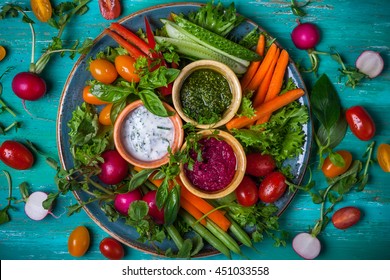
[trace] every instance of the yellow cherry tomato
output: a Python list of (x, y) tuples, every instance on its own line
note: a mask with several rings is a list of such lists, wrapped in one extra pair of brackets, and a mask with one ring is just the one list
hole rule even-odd
[(140, 78), (139, 76), (136, 72), (136, 70), (134, 66), (135, 62), (136, 62), (135, 59), (128, 55), (118, 55), (115, 59), (114, 63), (117, 71), (120, 76), (127, 81), (136, 83), (139, 82)]
[(111, 119), (110, 117), (111, 111), (113, 104), (111, 103), (109, 104), (107, 104), (102, 110), (99, 115), (99, 121), (102, 125), (106, 125), (107, 126), (112, 125)]
[(90, 236), (89, 232), (87, 228), (83, 226), (79, 226), (73, 230), (68, 239), (68, 250), (71, 255), (75, 257), (80, 257), (84, 255), (87, 251), (90, 245)]
[(83, 92), (83, 99), (86, 103), (94, 105), (101, 105), (108, 104), (108, 102), (104, 101), (103, 101), (99, 99), (91, 93), (90, 89), (91, 87), (92, 86), (88, 85), (84, 87)]
[(377, 159), (380, 166), (383, 170), (385, 172), (390, 172), (390, 145), (388, 144), (380, 144), (377, 151)]
[(105, 59), (96, 59), (91, 62), (89, 66), (91, 74), (95, 79), (105, 84), (110, 84), (115, 81), (118, 76), (118, 73), (113, 63)]
[(52, 6), (49, 0), (30, 0), (31, 7), (34, 14), (39, 21), (43, 22), (47, 22), (52, 16)]
[(322, 170), (325, 176), (329, 178), (333, 178), (342, 174), (347, 171), (350, 166), (352, 162), (352, 154), (347, 151), (343, 150), (341, 151), (337, 151), (338, 154), (341, 155), (345, 162), (344, 166), (338, 166), (332, 163), (329, 157), (329, 156), (326, 158), (322, 167)]
[(0, 44), (0, 61), (1, 61), (5, 58), (6, 54), (6, 49), (2, 46)]

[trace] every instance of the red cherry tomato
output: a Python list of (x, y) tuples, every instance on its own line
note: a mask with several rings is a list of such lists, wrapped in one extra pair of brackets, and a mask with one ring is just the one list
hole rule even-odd
[(264, 155), (260, 153), (250, 153), (252, 154), (247, 154), (246, 158), (247, 158), (246, 174), (258, 177), (261, 176), (265, 176), (272, 172), (276, 167), (275, 161), (272, 156), (265, 154)]
[(23, 170), (28, 169), (32, 166), (34, 162), (34, 158), (32, 153), (27, 147), (20, 143), (15, 141), (7, 140), (0, 146), (0, 159), (7, 165), (14, 169)]
[(113, 260), (119, 260), (123, 258), (124, 256), (124, 249), (121, 243), (114, 239), (109, 237), (102, 240), (99, 246), (100, 252), (107, 258)]
[(89, 66), (91, 74), (95, 79), (105, 84), (110, 84), (115, 81), (118, 76), (118, 74), (115, 67), (113, 63), (105, 59), (96, 59), (91, 62)]
[(90, 236), (89, 232), (87, 228), (83, 226), (79, 226), (73, 230), (68, 239), (68, 250), (71, 255), (75, 257), (80, 257), (84, 255), (87, 251), (90, 245)]
[(121, 6), (119, 0), (99, 0), (99, 8), (102, 15), (105, 19), (110, 20), (117, 18), (121, 13)]
[(335, 152), (342, 156), (343, 159), (345, 164), (342, 166), (338, 166), (333, 163), (332, 162), (328, 156), (325, 160), (322, 167), (322, 171), (326, 177), (331, 178), (333, 178), (342, 174), (348, 170), (352, 162), (352, 155), (350, 152), (343, 150)]
[(350, 227), (357, 223), (360, 219), (361, 215), (361, 213), (359, 209), (355, 207), (345, 207), (338, 210), (333, 214), (332, 218), (332, 222), (335, 227), (339, 229), (345, 229)]
[(238, 203), (242, 205), (243, 206), (251, 206), (257, 203), (258, 199), (258, 189), (255, 182), (248, 176), (244, 176), (244, 178), (236, 189), (235, 192)]
[(349, 126), (354, 135), (361, 140), (365, 141), (370, 140), (374, 136), (376, 131), (376, 127), (374, 122), (372, 118), (366, 110), (361, 106), (355, 106), (350, 108), (346, 112), (346, 119)]
[(260, 200), (266, 203), (272, 203), (279, 199), (284, 193), (285, 192), (287, 187), (286, 180), (285, 176), (280, 172), (276, 171), (274, 171), (265, 177), (261, 183), (259, 189), (259, 196)]

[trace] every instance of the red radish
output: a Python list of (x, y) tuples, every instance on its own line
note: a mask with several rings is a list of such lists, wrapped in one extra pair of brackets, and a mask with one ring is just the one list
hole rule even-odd
[(43, 219), (49, 214), (51, 214), (50, 209), (45, 209), (42, 204), (48, 197), (48, 196), (45, 192), (37, 191), (32, 193), (31, 193), (27, 199), (25, 205), (25, 212), (27, 216), (33, 220), (34, 220), (38, 221)]
[(156, 195), (157, 191), (155, 190), (151, 190), (153, 191), (150, 191), (143, 196), (142, 200), (146, 202), (149, 208), (148, 215), (158, 224), (163, 224), (164, 222), (164, 209), (158, 209), (157, 205), (156, 204)]
[(362, 73), (366, 75), (370, 78), (374, 78), (378, 76), (382, 71), (384, 66), (384, 62), (382, 58), (378, 52), (372, 51), (363, 51), (357, 59), (355, 64), (357, 69)]
[(114, 208), (121, 214), (126, 216), (128, 215), (128, 211), (132, 202), (142, 199), (142, 195), (138, 188), (132, 191), (127, 193), (118, 194), (115, 196), (114, 203)]
[(310, 260), (316, 258), (319, 254), (321, 250), (321, 244), (319, 240), (314, 236), (308, 233), (303, 232), (305, 233), (300, 233), (296, 235), (292, 242), (292, 246), (295, 252), (299, 255), (305, 259), (309, 259)]
[(127, 177), (128, 173), (129, 166), (126, 160), (123, 159), (119, 153), (115, 150), (108, 150), (102, 153), (102, 157), (104, 161), (100, 166), (102, 172), (98, 176), (101, 181), (106, 184), (111, 185), (117, 184), (124, 180)]
[(293, 42), (296, 47), (300, 49), (306, 50), (314, 48), (318, 43), (320, 39), (320, 34), (319, 30), (316, 25), (315, 25), (311, 23), (301, 23), (303, 24), (298, 24), (293, 30), (291, 36)]
[(30, 101), (34, 101), (42, 97), (46, 92), (46, 82), (40, 77), (36, 74), (31, 72), (21, 72), (14, 77), (12, 81), (12, 89), (15, 94), (21, 99)]

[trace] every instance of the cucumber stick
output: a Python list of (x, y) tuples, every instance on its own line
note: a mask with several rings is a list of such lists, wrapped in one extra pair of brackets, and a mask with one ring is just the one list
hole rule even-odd
[(181, 16), (171, 13), (171, 16), (175, 23), (183, 29), (192, 35), (192, 37), (196, 38), (199, 43), (206, 45), (212, 46), (221, 50), (229, 54), (244, 60), (253, 61), (260, 60), (261, 58), (258, 54), (240, 45), (217, 34), (210, 31), (187, 20)]
[(206, 44), (202, 41), (193, 36), (191, 33), (189, 33), (173, 22), (164, 19), (160, 20), (165, 24), (165, 30), (168, 35), (170, 38), (183, 40), (202, 46), (229, 58), (241, 64), (246, 67), (249, 66), (250, 62), (234, 56), (219, 49), (213, 46)]
[(229, 67), (238, 75), (244, 74), (247, 70), (247, 68), (241, 64), (223, 55), (205, 47), (194, 42), (183, 40), (165, 37), (155, 36), (156, 42), (160, 44), (168, 44), (174, 46), (176, 51), (181, 54), (191, 59), (206, 59), (218, 61), (225, 64)]

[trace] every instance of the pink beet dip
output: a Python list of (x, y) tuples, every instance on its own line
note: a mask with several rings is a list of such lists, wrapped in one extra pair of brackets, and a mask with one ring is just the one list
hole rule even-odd
[(224, 141), (212, 137), (210, 138), (204, 138), (199, 141), (201, 147), (202, 161), (197, 161), (197, 156), (196, 152), (192, 152), (190, 155), (192, 159), (194, 159), (195, 163), (192, 170), (188, 170), (188, 165), (185, 165), (185, 173), (190, 182), (196, 187), (203, 190), (213, 192), (221, 190), (228, 186), (233, 179), (236, 169), (236, 158), (232, 147)]

